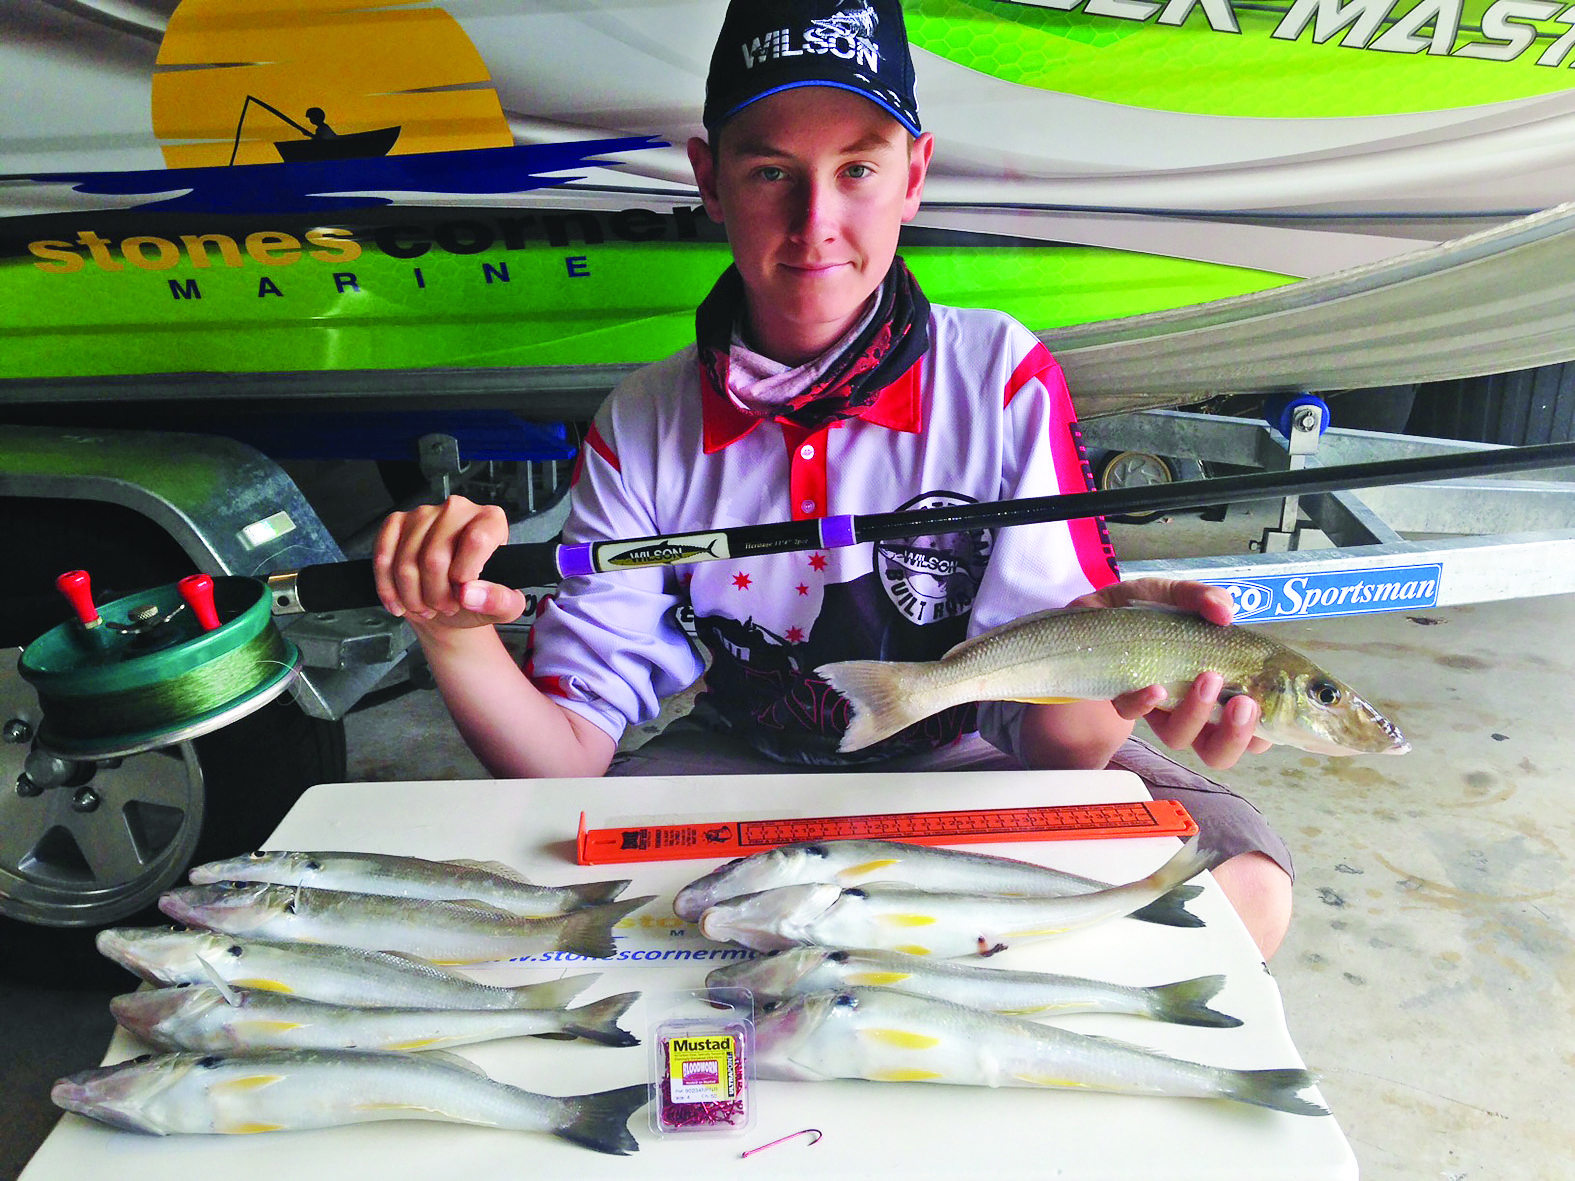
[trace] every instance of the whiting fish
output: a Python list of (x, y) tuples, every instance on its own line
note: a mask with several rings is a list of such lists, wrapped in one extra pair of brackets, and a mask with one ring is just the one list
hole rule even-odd
[(409, 953), (443, 964), (504, 960), (520, 955), (562, 951), (594, 958), (610, 958), (615, 950), (611, 927), (654, 896), (599, 904), (554, 917), (523, 917), (482, 903), (415, 899), (256, 883), (224, 883), (176, 888), (162, 894), (158, 908), (179, 922), (232, 934), (267, 939), (304, 941)]
[(118, 1024), (145, 1042), (160, 1049), (217, 1052), (252, 1052), (264, 1049), (352, 1049), (422, 1051), (519, 1036), (561, 1036), (621, 1047), (637, 1045), (640, 1040), (616, 1024), (640, 994), (624, 993), (577, 1008), (470, 1010), (360, 1007), (325, 1003), (277, 993), (232, 989), (233, 1003), (218, 987), (198, 985), (137, 991), (112, 998), (109, 1006)]
[[(849, 887), (875, 882), (899, 882), (931, 891), (1042, 897), (1059, 897), (1109, 889), (1112, 884), (1036, 864), (993, 855), (886, 840), (849, 839), (845, 840), (798, 842), (735, 859), (681, 888), (674, 900), (674, 913), (688, 921), (698, 921), (705, 910), (727, 899), (781, 886), (826, 883)], [(1198, 895), (1200, 887), (1183, 885), (1133, 913), (1132, 917), (1163, 925), (1197, 927), (1202, 922), (1181, 904)]]
[(104, 929), (95, 938), (99, 952), (145, 980), (162, 985), (207, 984), (216, 977), (234, 988), (282, 993), (335, 1004), (369, 1007), (471, 1009), (562, 1008), (599, 978), (599, 973), (581, 973), (556, 980), (509, 987), (483, 984), (430, 962), (404, 954), (323, 944), (248, 939), (209, 931), (155, 927)]
[(1208, 1006), (1224, 985), (1224, 975), (1212, 975), (1153, 986), (1131, 986), (1060, 974), (993, 968), (955, 961), (942, 961), (896, 952), (800, 947), (713, 969), (706, 981), (708, 988), (747, 988), (757, 1003), (855, 987), (876, 987), (948, 1001), (973, 1008), (1034, 1019), (1084, 1013), (1128, 1014), (1170, 1023), (1219, 1028), (1240, 1026), (1241, 1020)]
[(604, 1153), (626, 1155), (639, 1149), (627, 1126), (628, 1118), (648, 1101), (646, 1083), (593, 1094), (556, 1097), (533, 1093), (495, 1080), (462, 1059), (445, 1053), (418, 1054), (363, 1051), (276, 1050), (230, 1056), (185, 1052), (151, 1055), (70, 1075), (54, 1083), (51, 1096), (57, 1106), (127, 1130), (162, 1135), (186, 1133), (248, 1133), (307, 1129), (386, 1120), (421, 1119), (552, 1134)]
[(516, 914), (535, 917), (558, 915), (616, 898), (630, 883), (627, 879), (554, 886), (535, 885), (513, 868), (500, 864), (465, 861), (436, 861), (406, 856), (352, 852), (259, 851), (191, 867), (188, 878), (195, 886), (232, 881), (258, 882), (430, 900), (471, 900), (485, 903)]
[(1143, 607), (1054, 609), (1027, 615), (964, 641), (932, 662), (845, 661), (821, 666), (815, 671), (849, 702), (853, 716), (838, 749), (859, 750), (949, 707), (970, 702), (1105, 700), (1158, 683), (1167, 689), (1167, 706), (1178, 702), (1201, 672), (1215, 671), (1225, 678), (1221, 698), (1248, 695), (1261, 706), (1260, 737), (1323, 755), (1403, 754), (1410, 746), (1396, 726), (1351, 689), (1304, 656), (1261, 633), (1242, 626), (1221, 627), (1187, 612), (1152, 605)]
[(1144, 879), (1098, 892), (1054, 898), (1008, 897), (978, 893), (940, 893), (887, 882), (848, 888), (823, 883), (780, 887), (719, 902), (702, 913), (700, 927), (707, 939), (735, 942), (762, 952), (804, 945), (898, 951), (946, 958), (970, 955), (989, 956), (1016, 944), (1047, 938), (1132, 912), (1216, 863), (1219, 858), (1194, 835), (1170, 860)]
[(799, 997), (764, 1007), (755, 1020), (756, 1066), (760, 1078), (806, 1081), (861, 1079), (884, 1082), (917, 1081), (962, 1085), (1067, 1088), (1147, 1095), (1227, 1099), (1299, 1115), (1328, 1115), (1326, 1108), (1299, 1094), (1317, 1081), (1305, 1068), (1242, 1070), (1181, 1060), (1120, 1041), (878, 988), (854, 988)]

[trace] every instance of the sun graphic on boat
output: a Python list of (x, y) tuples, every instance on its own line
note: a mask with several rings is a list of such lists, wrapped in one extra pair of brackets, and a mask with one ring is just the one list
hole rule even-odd
[(512, 146), (513, 138), (487, 66), (461, 24), (442, 8), (414, 0), (342, 0), (331, 7), (292, 7), (285, 17), (277, 0), (183, 0), (171, 16), (158, 55), (152, 87), (152, 124), (169, 168), (328, 161)]

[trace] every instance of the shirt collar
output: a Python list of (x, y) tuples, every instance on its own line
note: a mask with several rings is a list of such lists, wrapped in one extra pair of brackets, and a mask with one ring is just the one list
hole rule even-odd
[[(921, 358), (905, 373), (881, 391), (871, 403), (855, 416), (861, 420), (890, 429), (916, 434), (922, 429)], [(746, 435), (765, 420), (747, 413), (722, 392), (713, 387), (703, 365), (700, 374), (704, 453), (712, 455)]]

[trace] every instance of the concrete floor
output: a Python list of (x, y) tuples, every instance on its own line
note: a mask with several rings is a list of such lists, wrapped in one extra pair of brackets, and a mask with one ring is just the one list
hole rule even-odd
[[(1248, 761), (1225, 776), (1263, 809), (1291, 843), (1297, 861), (1296, 918), (1273, 967), (1296, 1044), (1314, 1069), (1368, 1181), (1566, 1178), (1575, 1173), (1575, 1132), (1566, 1116), (1575, 1092), (1575, 967), (1567, 764), (1571, 748), (1566, 695), (1575, 675), (1575, 595), (1265, 627), (1313, 656), (1391, 713), (1415, 747), (1404, 757), (1328, 761), (1282, 747)], [(55, 1119), (46, 1094), (53, 1077), (98, 1062), (111, 1028), (102, 1003), (117, 985), (54, 993), (0, 984), (0, 1098), (0, 1181), (14, 1177)], [(350, 779), (370, 781), (484, 777), (452, 732), (435, 693), (417, 693), (349, 717)], [(1117, 548), (1129, 560), (1194, 552), (1240, 552), (1249, 529), (1234, 515), (1218, 526), (1185, 519), (1117, 529)]]

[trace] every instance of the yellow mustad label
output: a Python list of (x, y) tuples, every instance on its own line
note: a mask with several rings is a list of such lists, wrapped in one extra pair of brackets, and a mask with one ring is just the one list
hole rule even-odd
[(836, 875), (839, 880), (856, 880), (870, 875), (897, 864), (897, 859), (889, 858), (873, 860), (846, 868)]
[(931, 954), (931, 949), (921, 945), (902, 945), (894, 948), (894, 950), (910, 955), (921, 956), (927, 956)]
[(940, 1072), (911, 1068), (874, 1071), (868, 1076), (875, 1081), (889, 1081), (896, 1082), (919, 1081), (931, 1081), (941, 1079), (945, 1076)]
[(936, 916), (916, 913), (894, 914), (881, 916), (881, 920), (889, 925), (905, 927), (918, 927), (932, 925), (937, 922)]
[(848, 984), (854, 986), (866, 986), (877, 987), (888, 986), (910, 978), (911, 973), (889, 972), (870, 972), (850, 973), (846, 979)]
[(283, 1076), (275, 1075), (255, 1075), (229, 1080), (215, 1084), (209, 1089), (214, 1092), (244, 1092), (263, 1088), (280, 1081)]
[(270, 979), (245, 978), (235, 980), (231, 982), (233, 986), (239, 988), (282, 993), (294, 993), (294, 989), (279, 981)]
[(865, 1039), (882, 1044), (907, 1049), (931, 1049), (941, 1044), (941, 1038), (898, 1029), (867, 1029), (860, 1031), (860, 1035)]

